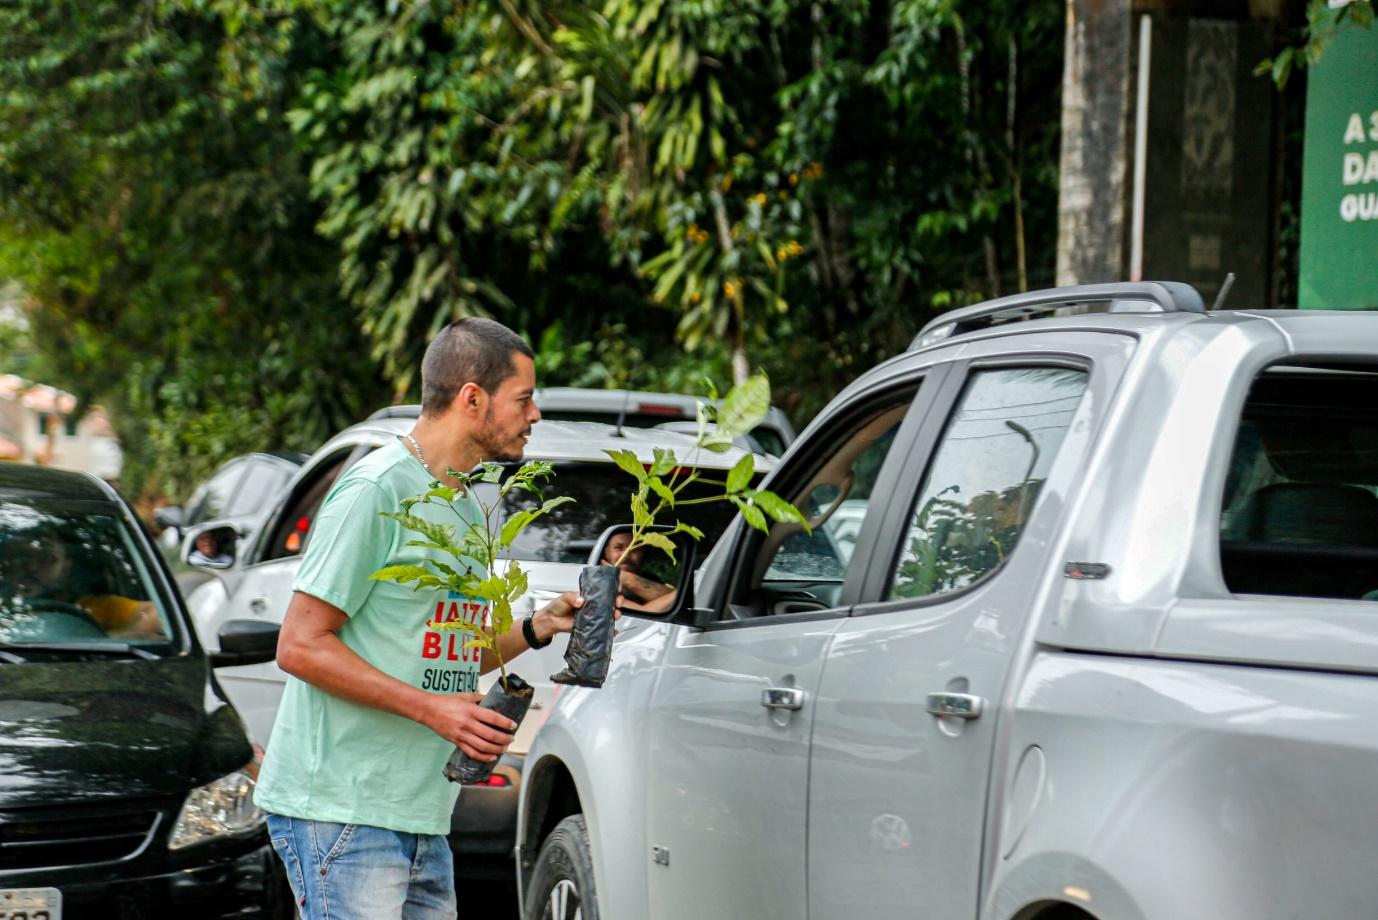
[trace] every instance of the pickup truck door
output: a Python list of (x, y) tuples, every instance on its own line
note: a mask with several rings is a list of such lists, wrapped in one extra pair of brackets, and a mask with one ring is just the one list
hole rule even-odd
[[(846, 619), (865, 570), (866, 549), (885, 506), (890, 481), (900, 474), (893, 459), (907, 454), (924, 407), (914, 375), (863, 397), (826, 425), (771, 479), (769, 488), (796, 502), (817, 522), (812, 534), (777, 526), (769, 536), (737, 525), (728, 594), (714, 611), (720, 618), (705, 628), (673, 627), (648, 714), (647, 843), (648, 915), (662, 920), (712, 917), (793, 920), (805, 916), (805, 860), (808, 752), (817, 683), (832, 635)], [(839, 538), (841, 513), (845, 504), (847, 538)]]
[[(1126, 336), (1063, 333), (1045, 349), (1014, 353), (994, 339), (965, 346), (950, 368), (939, 402), (915, 437), (880, 531), (889, 542), (874, 546), (861, 600), (835, 630), (816, 694), (808, 789), (808, 915), (811, 920), (890, 920), (895, 917), (952, 918), (977, 916), (992, 759), (1005, 685), (1039, 586), (1056, 561), (1048, 555), (1081, 464), (1134, 343)], [(1021, 347), (1036, 337), (1019, 336)]]

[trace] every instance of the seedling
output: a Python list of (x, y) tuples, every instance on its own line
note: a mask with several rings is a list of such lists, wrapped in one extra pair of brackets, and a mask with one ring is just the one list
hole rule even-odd
[[(543, 498), (538, 482), (554, 475), (552, 462), (530, 460), (502, 481), (503, 465), (485, 461), (474, 473), (461, 473), (449, 468), (446, 473), (460, 484), (456, 488), (436, 483), (425, 493), (401, 501), (401, 512), (380, 512), (421, 537), (409, 541), (406, 545), (441, 551), (454, 560), (454, 564), (429, 558), (420, 565), (387, 566), (370, 575), (372, 579), (413, 585), (413, 590), (445, 589), (485, 603), (486, 613), (476, 624), (462, 620), (427, 623), (433, 630), (462, 630), (472, 635), (463, 647), (485, 649), (497, 658), (502, 686), (507, 689), (507, 674), (497, 639), (511, 630), (513, 603), (528, 591), (527, 575), (516, 560), (510, 560), (500, 572), (497, 560), (533, 520), (574, 499), (564, 496), (543, 500), (539, 506), (513, 513), (498, 529), (494, 517), (504, 498), (515, 489)], [(458, 524), (439, 523), (411, 513), (417, 505), (442, 506), (454, 514)], [(455, 504), (455, 498), (470, 493), (482, 512), (481, 520), (469, 521)], [(497, 499), (489, 506), (478, 497), (477, 484), (498, 484)]]

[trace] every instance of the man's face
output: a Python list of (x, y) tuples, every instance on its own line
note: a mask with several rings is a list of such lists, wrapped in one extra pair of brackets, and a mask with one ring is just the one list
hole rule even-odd
[(7, 547), (3, 562), (4, 576), (11, 589), (21, 596), (34, 596), (45, 590), (57, 587), (66, 578), (71, 566), (65, 547), (60, 541), (49, 537), (35, 536), (18, 540)]
[(639, 547), (623, 557), (624, 552), (631, 541), (631, 535), (627, 533), (619, 533), (611, 536), (605, 546), (604, 555), (604, 563), (611, 565), (618, 564), (620, 569), (628, 571), (636, 571), (640, 564), (643, 548)]
[(506, 378), (489, 398), (482, 425), (474, 439), (483, 452), (483, 459), (514, 462), (521, 460), (532, 426), (541, 416), (534, 402), (535, 374), (532, 359), (515, 352), (513, 358), (514, 373)]

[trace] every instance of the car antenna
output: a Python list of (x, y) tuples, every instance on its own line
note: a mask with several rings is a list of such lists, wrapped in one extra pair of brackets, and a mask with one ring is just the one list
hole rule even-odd
[(624, 399), (616, 423), (615, 437), (625, 437), (623, 427), (629, 406), (631, 395), (630, 389), (624, 389)]
[(1214, 301), (1211, 308), (1213, 310), (1220, 309), (1226, 299), (1235, 279), (1235, 274), (1232, 272), (1228, 272)]

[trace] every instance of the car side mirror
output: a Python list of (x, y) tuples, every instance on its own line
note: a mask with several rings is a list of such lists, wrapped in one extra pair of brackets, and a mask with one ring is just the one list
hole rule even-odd
[[(650, 544), (631, 545), (634, 537), (633, 524), (619, 524), (607, 528), (599, 538), (589, 556), (588, 565), (619, 565), (619, 595), (624, 599), (619, 608), (624, 615), (664, 622), (678, 622), (691, 610), (694, 568), (698, 552), (698, 542), (687, 532), (675, 532), (673, 527), (658, 525), (647, 529), (645, 533), (654, 535)], [(673, 549), (673, 555), (666, 551), (665, 540)]]
[(275, 659), (280, 628), (279, 624), (255, 620), (236, 619), (225, 621), (218, 635), (221, 650), (210, 655), (211, 666), (215, 668), (263, 663)]
[(185, 517), (183, 509), (178, 505), (160, 507), (154, 510), (153, 515), (154, 522), (160, 530), (174, 529), (179, 530), (184, 526)]
[(232, 568), (236, 558), (236, 545), (240, 535), (236, 527), (222, 522), (203, 525), (190, 530), (183, 541), (181, 557), (189, 566), (209, 570), (222, 570)]

